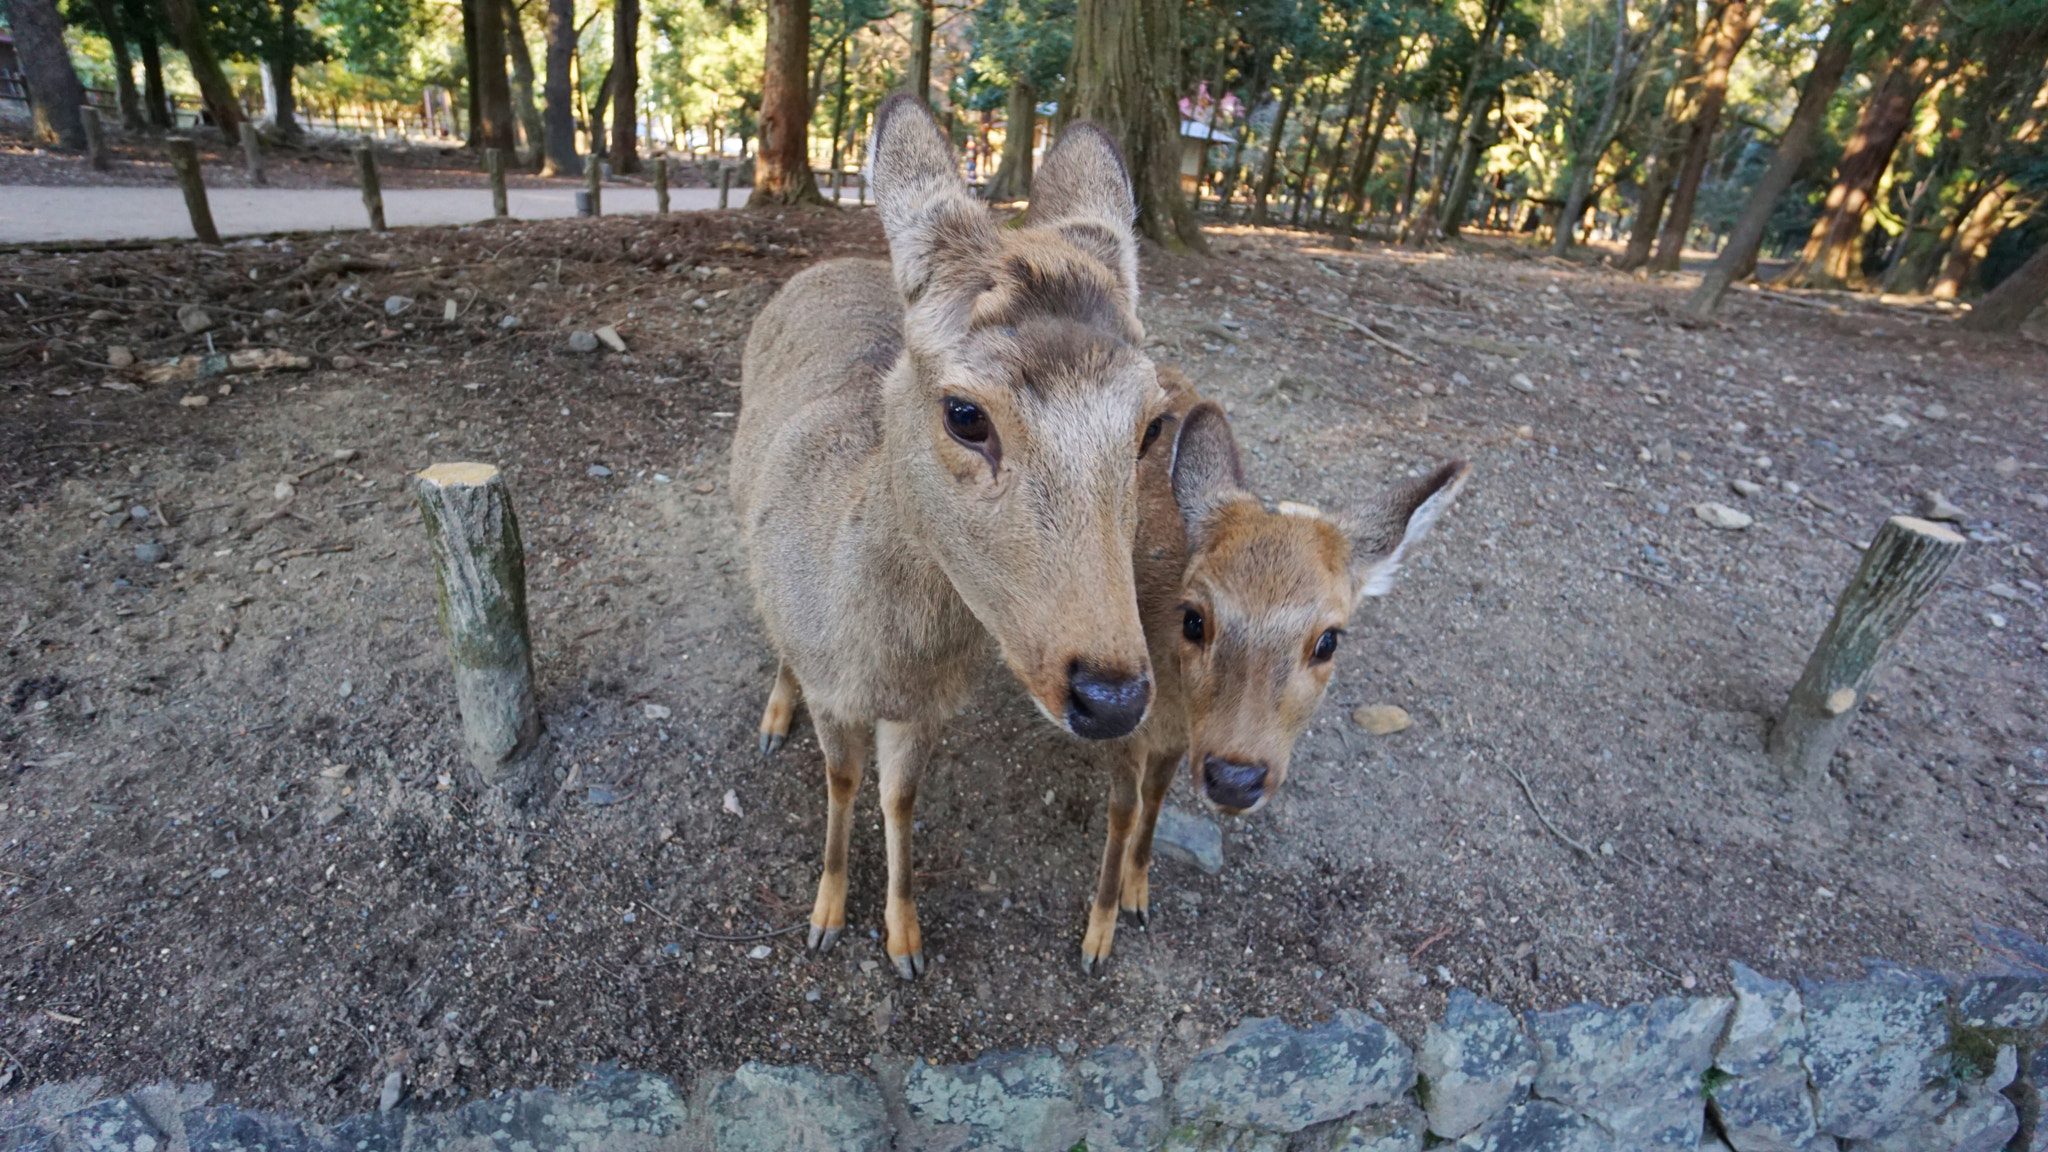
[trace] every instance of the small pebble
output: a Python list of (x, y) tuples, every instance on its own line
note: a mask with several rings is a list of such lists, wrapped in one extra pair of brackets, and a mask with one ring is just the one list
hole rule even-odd
[(2022, 467), (2016, 457), (2008, 456), (1996, 462), (1993, 467), (1994, 472), (2003, 479), (2011, 479), (2017, 476)]
[(669, 707), (654, 703), (648, 703), (643, 706), (643, 714), (646, 719), (655, 720), (666, 720), (672, 716), (672, 711)]
[(772, 955), (772, 948), (765, 944), (760, 944), (749, 950), (747, 954), (749, 959), (756, 960), (763, 960)]
[(498, 326), (503, 330), (510, 330), (519, 326), (521, 320), (517, 315), (507, 314), (499, 320)]
[(189, 408), (200, 408), (208, 405), (210, 401), (209, 397), (203, 394), (191, 394), (180, 398), (180, 405)]
[(598, 338), (592, 333), (580, 330), (571, 332), (567, 340), (566, 347), (570, 352), (578, 354), (586, 354), (595, 352), (598, 346)]
[(1744, 530), (1754, 524), (1754, 518), (1750, 515), (1720, 503), (1708, 501), (1695, 505), (1693, 511), (1697, 518), (1715, 528), (1733, 531)]
[(167, 555), (166, 550), (162, 544), (153, 541), (149, 541), (136, 545), (134, 552), (135, 558), (142, 563), (153, 564), (163, 561)]
[(384, 1079), (379, 1097), (378, 1107), (380, 1112), (388, 1114), (398, 1103), (402, 1094), (403, 1082), (403, 1073), (395, 1070), (388, 1073)]
[(1984, 619), (1989, 626), (1994, 629), (2004, 629), (2007, 625), (2008, 621), (2003, 615), (1994, 612), (1985, 614)]
[(383, 305), (387, 315), (394, 316), (402, 314), (412, 306), (413, 302), (411, 298), (401, 295), (391, 295), (385, 300)]
[(623, 339), (614, 327), (606, 325), (598, 328), (594, 334), (594, 338), (616, 353), (623, 353), (627, 351), (627, 347)]
[(705, 480), (697, 483), (693, 486), (693, 490), (699, 494), (710, 494), (715, 491), (715, 485), (713, 481)]
[(1763, 485), (1750, 480), (1739, 478), (1731, 481), (1731, 489), (1740, 495), (1746, 498), (1757, 496), (1764, 491)]
[(1938, 490), (1930, 490), (1922, 493), (1919, 508), (1920, 516), (1926, 520), (1953, 522), (1962, 522), (1965, 513)]
[(1537, 390), (1532, 379), (1526, 373), (1515, 373), (1509, 378), (1508, 383), (1511, 388), (1522, 393), (1533, 393)]
[(1356, 709), (1351, 716), (1355, 724), (1371, 734), (1383, 736), (1400, 732), (1412, 726), (1412, 719), (1405, 709), (1392, 705), (1367, 705)]
[(736, 816), (743, 816), (743, 812), (735, 790), (729, 789), (723, 794), (722, 807), (724, 811)]
[(606, 466), (599, 464), (592, 464), (587, 470), (588, 475), (594, 478), (609, 478), (612, 474), (612, 470)]

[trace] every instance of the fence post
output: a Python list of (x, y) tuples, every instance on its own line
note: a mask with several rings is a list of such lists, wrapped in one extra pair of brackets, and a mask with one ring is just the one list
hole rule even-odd
[(363, 202), (367, 212), (371, 229), (379, 232), (387, 230), (380, 186), (373, 149), (367, 144), (360, 144), (354, 150), (354, 157), (357, 169)]
[(601, 202), (603, 173), (603, 161), (601, 153), (594, 150), (586, 162), (587, 194), (589, 211), (585, 214), (594, 217), (603, 215)]
[(172, 168), (183, 193), (193, 228), (198, 239), (204, 243), (219, 244), (221, 239), (211, 215), (195, 142), (188, 139), (173, 138), (166, 142)]
[(719, 209), (726, 209), (729, 205), (729, 196), (733, 174), (733, 168), (721, 166), (719, 186)]
[(491, 193), (493, 218), (505, 218), (509, 216), (505, 169), (505, 158), (503, 150), (496, 148), (486, 148), (485, 159)]
[(86, 138), (89, 163), (94, 170), (104, 171), (110, 166), (106, 149), (103, 126), (98, 108), (86, 104), (79, 109)]
[(669, 161), (667, 157), (659, 157), (654, 160), (653, 171), (653, 181), (656, 198), (656, 211), (658, 215), (666, 215), (670, 210), (669, 187), (668, 183), (669, 171)]
[(267, 175), (258, 131), (253, 121), (243, 120), (240, 129), (240, 141), (244, 154), (247, 173), (253, 185), (267, 185)]

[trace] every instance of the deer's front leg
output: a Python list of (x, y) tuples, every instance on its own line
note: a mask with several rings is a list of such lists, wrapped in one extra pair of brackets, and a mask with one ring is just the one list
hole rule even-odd
[(1081, 966), (1084, 973), (1105, 975), (1114, 940), (1127, 843), (1137, 818), (1139, 771), (1143, 753), (1132, 741), (1125, 741), (1112, 752), (1107, 810), (1107, 833), (1097, 887), (1082, 945)]
[(811, 919), (808, 948), (821, 954), (833, 946), (846, 924), (847, 864), (852, 807), (869, 750), (865, 725), (814, 715), (813, 719), (824, 758), (828, 789), (828, 812), (824, 864)]
[(789, 666), (785, 662), (779, 666), (775, 682), (761, 719), (759, 745), (762, 755), (771, 755), (782, 747), (792, 724), (796, 704), (800, 695), (800, 686)]
[(912, 847), (915, 797), (922, 768), (936, 742), (936, 726), (878, 721), (876, 727), (877, 759), (886, 842), (889, 886), (885, 906), (885, 951), (901, 977), (909, 981), (924, 973), (926, 965), (915, 901), (915, 872)]
[(1178, 751), (1153, 752), (1147, 760), (1140, 789), (1140, 805), (1135, 827), (1129, 839), (1126, 853), (1122, 860), (1120, 907), (1141, 927), (1147, 923), (1149, 916), (1149, 873), (1154, 835), (1164, 796), (1170, 788), (1182, 753)]

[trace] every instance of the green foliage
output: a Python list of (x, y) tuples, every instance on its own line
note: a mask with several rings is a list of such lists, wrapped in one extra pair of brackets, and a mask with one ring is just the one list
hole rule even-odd
[(428, 32), (427, 12), (420, 0), (320, 0), (319, 9), (324, 22), (332, 29), (334, 39), (348, 70), (366, 77), (395, 81), (415, 75), (415, 48)]

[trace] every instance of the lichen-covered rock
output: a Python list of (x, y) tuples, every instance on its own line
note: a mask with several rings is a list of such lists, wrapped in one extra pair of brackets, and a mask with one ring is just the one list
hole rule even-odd
[(182, 1119), (190, 1152), (296, 1152), (310, 1145), (302, 1124), (298, 1121), (224, 1106), (190, 1110), (184, 1113)]
[(882, 1152), (891, 1145), (891, 1131), (881, 1095), (875, 1084), (864, 1076), (826, 1074), (810, 1068), (773, 1066), (750, 1062), (742, 1066), (713, 1093), (710, 1108), (711, 1143), (716, 1152)]
[(1873, 1141), (1936, 1119), (1954, 1103), (1955, 1096), (1943, 1047), (1947, 1044), (1946, 990), (1939, 977), (1878, 966), (1861, 982), (1803, 984), (1801, 991), (1808, 1039), (1805, 1061), (1817, 1101), (1817, 1125), (1821, 1133), (1847, 1140)]
[(1161, 1152), (1288, 1152), (1290, 1141), (1288, 1134), (1261, 1130), (1199, 1124), (1179, 1127), (1169, 1133)]
[(98, 1102), (68, 1117), (63, 1128), (64, 1146), (86, 1152), (168, 1152), (170, 1141), (131, 1098), (123, 1096)]
[(1084, 1057), (1075, 1067), (1076, 1099), (1081, 1111), (1088, 1152), (1150, 1152), (1160, 1146), (1165, 1134), (1165, 1086), (1150, 1053), (1123, 1047), (1108, 1047)]
[(1736, 1152), (1804, 1152), (1817, 1133), (1816, 1118), (1805, 1065), (1806, 1031), (1799, 992), (1790, 984), (1766, 978), (1736, 962), (1732, 966), (1735, 1006), (1713, 1064), (1723, 1076), (1709, 1091), (1710, 1103)]
[(1672, 1149), (1694, 1152), (1704, 1127), (1701, 1086), (1732, 1003), (1727, 998), (1670, 998), (1613, 1010), (1586, 1003), (1551, 1012), (1531, 1013), (1526, 1019), (1541, 1061), (1533, 1091), (1539, 1096), (1564, 1104), (1595, 1120), (1612, 1134), (1617, 1145), (1633, 1152)]
[(1959, 979), (1952, 990), (1957, 1022), (1964, 1027), (2010, 1030), (2031, 1030), (2048, 1022), (2048, 981), (2033, 977), (2013, 976), (1974, 976)]
[(1367, 1110), (1363, 1113), (1325, 1125), (1296, 1137), (1290, 1147), (1301, 1152), (1423, 1152), (1426, 1122), (1421, 1110), (1407, 1099), (1391, 1105)]
[(1249, 1019), (1192, 1062), (1175, 1085), (1172, 1102), (1176, 1125), (1204, 1124), (1287, 1133), (1390, 1103), (1405, 1095), (1416, 1079), (1412, 1054), (1389, 1029), (1360, 1013), (1343, 1009), (1326, 1024), (1298, 1031), (1275, 1019)]
[(2018, 1133), (2019, 1119), (2013, 1104), (2001, 1091), (2014, 1079), (2017, 1069), (2017, 1051), (2009, 1045), (2001, 1047), (1989, 1076), (1982, 1081), (1966, 1082), (1959, 1089), (1956, 1104), (1932, 1123), (1906, 1128), (1876, 1140), (1850, 1142), (1847, 1147), (1852, 1152), (1999, 1152)]
[(930, 1152), (957, 1152), (968, 1149), (987, 1149), (1005, 1152), (1065, 1152), (1082, 1138), (1082, 1126), (1061, 1061), (1049, 1050), (1035, 1049), (987, 1055), (967, 1065), (934, 1066), (918, 1062), (906, 1075), (903, 1092), (905, 1108), (912, 1120), (930, 1126), (919, 1133), (915, 1146)]
[(1418, 1094), (1427, 1113), (1429, 1130), (1445, 1140), (1454, 1140), (1479, 1127), (1485, 1120), (1526, 1096), (1539, 1066), (1534, 1043), (1522, 1032), (1513, 1014), (1503, 1007), (1478, 998), (1462, 988), (1452, 991), (1443, 1023), (1431, 1023), (1416, 1054)]
[[(406, 1117), (398, 1114), (372, 1114), (341, 1119), (302, 1149), (294, 1148), (288, 1152), (401, 1152), (406, 1142)], [(442, 1146), (448, 1152), (482, 1152), (486, 1149), (506, 1149), (510, 1145), (471, 1140), (467, 1142), (448, 1142)], [(623, 1149), (634, 1146), (621, 1143)], [(557, 1145), (546, 1145), (547, 1150)]]
[(1513, 1106), (1492, 1118), (1478, 1130), (1463, 1137), (1454, 1145), (1459, 1152), (1630, 1152), (1617, 1144), (1599, 1124), (1571, 1109), (1546, 1100), (1531, 1099)]
[[(438, 1152), (592, 1152), (653, 1148), (685, 1128), (689, 1109), (672, 1082), (656, 1074), (614, 1071), (596, 1076), (565, 1092), (548, 1089), (506, 1092), (423, 1122), (434, 1134)], [(364, 1137), (381, 1144), (388, 1132), (390, 1147), (397, 1149), (405, 1132), (404, 1116), (394, 1113), (360, 1118)], [(343, 1140), (342, 1148), (354, 1148), (355, 1141)], [(423, 1142), (416, 1135), (411, 1145)]]

